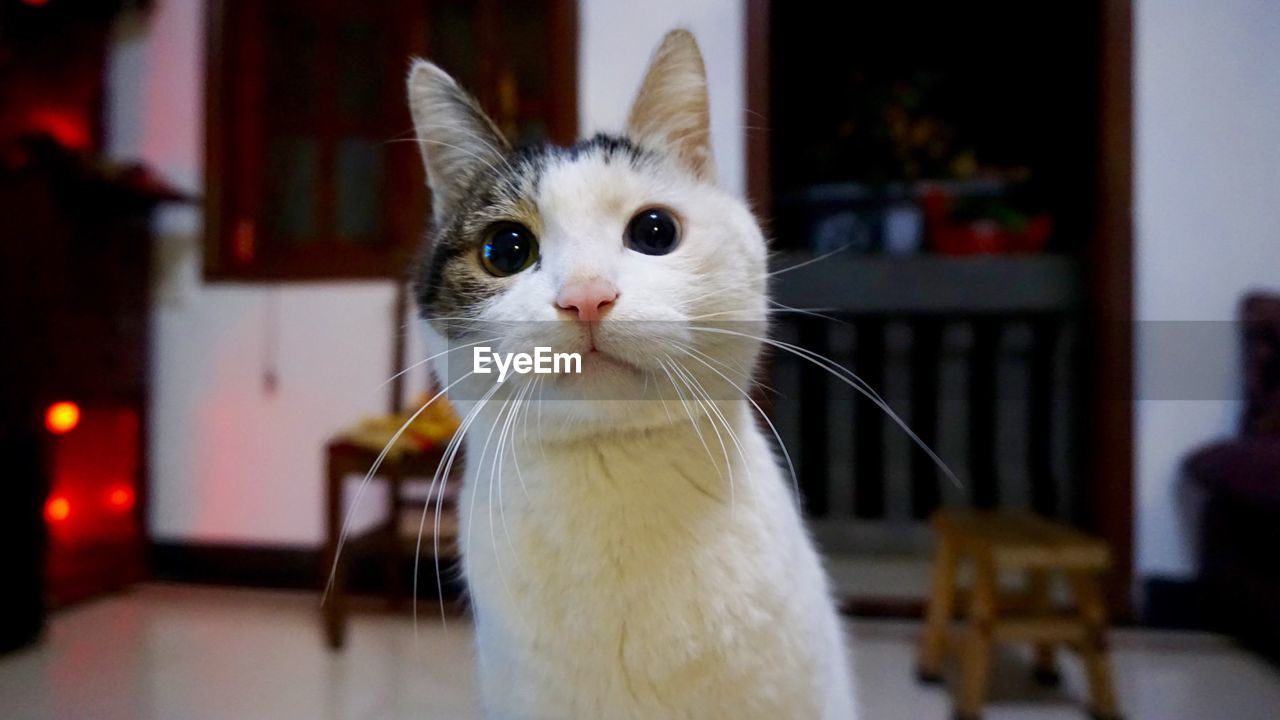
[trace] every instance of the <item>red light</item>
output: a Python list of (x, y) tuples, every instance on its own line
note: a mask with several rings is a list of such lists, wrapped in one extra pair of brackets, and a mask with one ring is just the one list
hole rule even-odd
[(86, 118), (72, 109), (56, 107), (40, 107), (28, 112), (26, 122), (30, 129), (47, 134), (64, 147), (82, 150), (88, 148), (91, 143), (90, 131)]
[(34, 7), (41, 7), (47, 4), (48, 0), (21, 0), (25, 4)]
[(133, 489), (127, 486), (115, 486), (108, 491), (106, 497), (107, 504), (111, 509), (123, 512), (132, 508), (135, 501), (135, 495)]
[(45, 519), (51, 523), (58, 523), (64, 521), (70, 516), (71, 510), (71, 506), (69, 501), (65, 496), (55, 495), (48, 499), (45, 506)]
[(253, 260), (255, 253), (256, 239), (255, 224), (247, 220), (242, 220), (237, 223), (233, 247), (234, 258), (238, 264), (245, 264)]
[(46, 429), (55, 434), (64, 434), (72, 430), (78, 425), (80, 418), (80, 407), (74, 402), (63, 401), (52, 404), (48, 407), (45, 418)]

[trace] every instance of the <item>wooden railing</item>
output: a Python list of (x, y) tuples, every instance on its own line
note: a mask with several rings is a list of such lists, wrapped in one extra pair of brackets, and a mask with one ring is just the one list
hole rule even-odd
[[(774, 276), (773, 299), (789, 307), (815, 310), (832, 319), (782, 311), (774, 318), (773, 335), (831, 358), (866, 381), (954, 472), (960, 483), (955, 483), (879, 408), (825, 371), (785, 353), (772, 353), (768, 383), (776, 389), (770, 409), (796, 464), (804, 506), (821, 541), (830, 548), (850, 544), (859, 527), (898, 528), (897, 540), (907, 537), (938, 506), (1023, 507), (1068, 521), (1081, 517), (1078, 457), (1079, 387), (1079, 280), (1074, 261), (1057, 256), (1009, 256), (970, 258), (923, 256), (908, 258), (837, 256)], [(806, 258), (783, 256), (773, 264), (783, 270)], [(878, 534), (894, 545), (895, 532)]]

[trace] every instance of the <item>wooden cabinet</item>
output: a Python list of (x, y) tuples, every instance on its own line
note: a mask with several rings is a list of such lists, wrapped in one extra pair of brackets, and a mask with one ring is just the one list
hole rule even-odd
[(404, 91), (404, 80), (412, 57), (424, 55), (438, 62), (476, 95), (514, 143), (571, 142), (576, 131), (576, 5), (568, 0), (547, 0), (499, 9), (497, 3), (451, 0), (356, 3), (333, 0), (217, 0), (210, 5), (208, 50), (206, 276), (211, 279), (299, 280), (329, 278), (391, 277), (403, 272), (420, 238), (427, 213), (424, 180)]

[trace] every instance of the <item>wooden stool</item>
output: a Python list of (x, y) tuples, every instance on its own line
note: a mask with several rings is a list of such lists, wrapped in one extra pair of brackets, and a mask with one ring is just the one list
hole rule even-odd
[[(1112, 564), (1108, 546), (1102, 541), (1026, 512), (941, 510), (931, 519), (939, 540), (918, 665), (921, 681), (940, 682), (943, 657), (950, 646), (960, 654), (961, 679), (955, 694), (955, 717), (964, 720), (978, 720), (986, 697), (992, 641), (1027, 641), (1036, 647), (1035, 676), (1040, 682), (1057, 682), (1055, 652), (1058, 645), (1070, 646), (1079, 653), (1086, 671), (1091, 698), (1090, 715), (1100, 720), (1118, 720), (1105, 637), (1107, 619), (1100, 579)], [(1066, 576), (1077, 606), (1069, 611), (1056, 611), (1049, 593), (1054, 573)], [(1026, 580), (1022, 593), (1001, 592), (998, 581), (1002, 572), (1020, 572)], [(960, 563), (972, 564), (973, 583), (968, 593), (958, 592), (956, 574)], [(964, 609), (965, 628), (957, 635), (949, 638), (949, 626), (956, 606)]]

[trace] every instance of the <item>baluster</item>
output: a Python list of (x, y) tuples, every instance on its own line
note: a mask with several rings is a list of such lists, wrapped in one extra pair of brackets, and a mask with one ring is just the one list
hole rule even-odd
[[(827, 398), (828, 476), (827, 499), (829, 511), (828, 519), (847, 522), (852, 516), (854, 504), (855, 472), (855, 449), (852, 442), (852, 431), (858, 400), (861, 395), (844, 383), (828, 377), (828, 394)], [(828, 357), (843, 367), (853, 368), (854, 327), (846, 323), (828, 323)]]
[(969, 460), (971, 496), (974, 507), (991, 508), (998, 504), (998, 469), (996, 453), (997, 407), (1000, 332), (1002, 319), (984, 317), (973, 320), (973, 343), (969, 365)]
[[(800, 427), (801, 449), (797, 470), (803, 498), (803, 507), (809, 517), (824, 517), (828, 515), (828, 484), (834, 480), (829, 477), (829, 447), (831, 429), (827, 420), (827, 405), (830, 379), (826, 372), (806, 361), (796, 359), (802, 366), (800, 373)], [(829, 352), (825, 320), (813, 318), (797, 318), (798, 342), (800, 346), (825, 356)]]
[[(911, 424), (920, 439), (931, 448), (937, 449), (939, 400), (941, 392), (939, 379), (943, 326), (942, 320), (931, 317), (921, 317), (912, 322), (911, 369)], [(911, 504), (913, 516), (918, 519), (927, 518), (940, 504), (939, 473), (934, 461), (913, 442), (911, 458)]]
[[(856, 405), (854, 429), (855, 457), (854, 516), (863, 519), (882, 519), (885, 513), (885, 474), (884, 469), (885, 413), (866, 398), (861, 398)], [(870, 387), (879, 391), (883, 388), (885, 356), (884, 323), (883, 319), (863, 317), (857, 320), (855, 326), (855, 371)]]
[(1060, 324), (1052, 318), (1036, 318), (1031, 322), (1032, 335), (1029, 357), (1028, 430), (1028, 472), (1030, 487), (1031, 506), (1036, 512), (1052, 517), (1058, 512), (1057, 482), (1052, 461), (1054, 398), (1056, 391), (1054, 365), (1058, 344)]
[(1061, 369), (1065, 374), (1064, 387), (1072, 389), (1063, 396), (1063, 437), (1067, 450), (1062, 459), (1062, 474), (1059, 487), (1059, 516), (1080, 527), (1087, 527), (1091, 512), (1088, 484), (1081, 477), (1088, 463), (1084, 455), (1090, 435), (1087, 424), (1092, 415), (1080, 392), (1090, 381), (1086, 360), (1087, 335), (1081, 321), (1076, 318), (1069, 321), (1062, 339), (1066, 361)]

